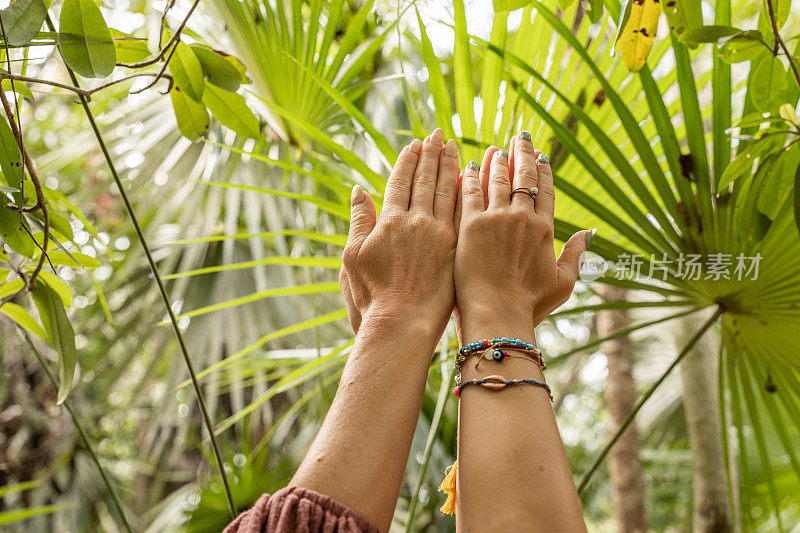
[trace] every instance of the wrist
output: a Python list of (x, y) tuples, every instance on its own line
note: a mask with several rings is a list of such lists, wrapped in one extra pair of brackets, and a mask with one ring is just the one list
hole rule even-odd
[(515, 338), (535, 344), (534, 323), (532, 313), (526, 312), (520, 307), (516, 308), (496, 308), (492, 306), (473, 305), (462, 311), (462, 341), (466, 343), (485, 338), (504, 337)]
[(384, 306), (372, 305), (362, 315), (362, 320), (359, 333), (370, 331), (379, 331), (393, 336), (413, 338), (415, 343), (430, 347), (432, 352), (438, 340), (436, 324), (430, 314), (422, 312), (409, 306)]

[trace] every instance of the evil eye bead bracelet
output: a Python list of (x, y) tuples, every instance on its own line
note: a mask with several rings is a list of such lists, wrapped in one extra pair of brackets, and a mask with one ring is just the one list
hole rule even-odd
[[(541, 353), (534, 345), (521, 340), (504, 337), (485, 339), (469, 343), (460, 349), (455, 358), (456, 366), (456, 374), (455, 379), (456, 383), (460, 385), (461, 381), (461, 369), (464, 363), (469, 358), (477, 355), (479, 358), (475, 365), (476, 370), (483, 359), (501, 362), (507, 357), (513, 356), (505, 350), (511, 350), (522, 352), (524, 358), (529, 359), (535, 363), (544, 371), (546, 366)], [(517, 357), (521, 356), (513, 355)]]

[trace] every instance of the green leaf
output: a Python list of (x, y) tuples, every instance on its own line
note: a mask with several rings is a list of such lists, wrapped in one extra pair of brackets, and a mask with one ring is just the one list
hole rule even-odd
[(50, 227), (55, 230), (67, 239), (71, 240), (75, 237), (70, 222), (63, 216), (55, 212), (51, 208), (49, 214)]
[(137, 63), (146, 59), (151, 55), (147, 45), (147, 39), (135, 37), (112, 28), (110, 31), (112, 36), (118, 62), (123, 63)]
[(199, 103), (202, 99), (205, 84), (203, 74), (203, 70), (200, 61), (191, 48), (187, 45), (179, 41), (169, 63), (171, 74), (177, 87), (183, 91), (185, 95)]
[(336, 270), (340, 269), (342, 265), (341, 259), (334, 257), (294, 257), (274, 256), (259, 260), (250, 261), (206, 267), (188, 271), (175, 273), (163, 276), (161, 278), (165, 280), (178, 279), (193, 276), (250, 268), (262, 265), (287, 265), (301, 267), (309, 267), (324, 268)]
[(9, 124), (4, 116), (0, 116), (0, 169), (3, 172), (7, 185), (16, 189), (21, 189), (21, 184), (23, 177), (22, 159), (18, 144)]
[(800, 121), (795, 111), (795, 107), (788, 103), (781, 105), (779, 112), (779, 116), (789, 123), (796, 126), (800, 125)]
[(592, 23), (596, 24), (600, 21), (602, 16), (604, 12), (604, 6), (602, 0), (588, 0), (588, 8), (586, 9), (586, 13), (589, 17)]
[(781, 61), (777, 57), (769, 56), (763, 59), (755, 68), (751, 77), (748, 93), (754, 106), (761, 111), (768, 111), (775, 110), (786, 101), (786, 95), (788, 84), (786, 71)]
[(727, 63), (737, 63), (751, 60), (757, 56), (763, 49), (763, 45), (757, 41), (747, 40), (741, 40), (733, 38), (724, 43), (721, 49), (720, 54), (721, 59)]
[[(790, 12), (792, 0), (771, 0), (772, 5), (775, 16), (777, 28), (779, 31), (784, 25), (788, 19)], [(761, 13), (762, 20), (766, 21), (768, 25), (770, 20), (766, 0), (762, 0)]]
[(617, 26), (617, 31), (610, 52), (611, 57), (614, 57), (616, 50), (616, 46), (620, 38), (630, 16), (632, 8), (632, 4), (631, 0), (624, 0), (624, 3), (620, 11)]
[(41, 270), (38, 275), (37, 280), (43, 283), (58, 295), (62, 303), (64, 308), (69, 308), (72, 302), (72, 296), (70, 288), (65, 282), (55, 275), (45, 270)]
[(34, 253), (34, 243), (26, 231), (21, 226), (21, 222), (19, 214), (0, 205), (0, 237), (14, 251), (26, 257), (32, 257)]
[(48, 258), (53, 265), (76, 267), (82, 267), (88, 269), (98, 268), (100, 266), (100, 262), (95, 258), (85, 254), (76, 252), (67, 253), (60, 251), (54, 251), (52, 252), (48, 252)]
[(242, 75), (233, 63), (217, 52), (202, 45), (194, 44), (190, 47), (200, 62), (204, 74), (209, 83), (226, 90), (233, 92), (237, 91), (242, 80)]
[(781, 121), (780, 117), (770, 116), (765, 117), (763, 113), (759, 112), (753, 112), (755, 113), (750, 113), (744, 116), (732, 125), (739, 128), (748, 128), (760, 125), (765, 122), (772, 122)]
[(799, 164), (795, 172), (794, 185), (794, 210), (795, 222), (799, 235), (800, 233), (800, 166)]
[(209, 84), (205, 89), (203, 96), (203, 102), (218, 121), (243, 137), (256, 139), (260, 136), (259, 120), (252, 112), (242, 96), (212, 84)]
[(10, 92), (12, 91), (18, 93), (21, 97), (31, 99), (29, 100), (34, 100), (34, 96), (30, 88), (24, 83), (20, 81), (14, 81), (12, 86), (12, 80), (8, 79), (4, 79), (2, 82), (2, 89), (5, 91)]
[(461, 131), (462, 137), (474, 139), (476, 132), (475, 114), (474, 110), (475, 86), (472, 77), (472, 68), (471, 49), (467, 30), (465, 9), (463, 0), (454, 0), (455, 20), (455, 37), (453, 63), (454, 73), (454, 87), (456, 107), (461, 121)]
[(47, 10), (43, 0), (16, 0), (9, 5), (9, 7), (2, 11), (2, 19), (6, 37), (9, 45), (16, 46), (20, 46), (28, 44), (37, 34), (41, 28), (46, 16)]
[(5, 494), (21, 492), (40, 486), (44, 483), (45, 479), (38, 479), (29, 481), (10, 484), (0, 487), (0, 498), (4, 496)]
[(33, 294), (34, 301), (40, 316), (48, 342), (59, 352), (59, 387), (57, 399), (57, 404), (63, 403), (71, 390), (77, 362), (77, 354), (74, 333), (59, 295), (45, 284), (39, 284)]
[(742, 152), (738, 153), (736, 158), (728, 165), (722, 174), (719, 181), (718, 190), (723, 189), (747, 172), (751, 171), (753, 164), (757, 158), (762, 158), (766, 155), (780, 149), (780, 146), (774, 143), (771, 138), (766, 139), (749, 144)]
[(110, 32), (96, 3), (92, 0), (65, 0), (62, 5), (58, 38), (60, 52), (66, 64), (79, 75), (89, 78), (103, 78), (109, 76), (114, 70), (116, 63), (116, 52)]
[(24, 285), (24, 281), (18, 278), (8, 282), (0, 286), (0, 298), (4, 298), (10, 295), (17, 293)]
[(50, 505), (26, 508), (0, 512), (0, 525), (3, 525), (21, 521), (37, 516), (55, 513), (60, 511), (74, 508), (75, 504), (58, 504), (54, 505)]
[(709, 26), (701, 26), (686, 30), (679, 38), (680, 42), (686, 45), (691, 46), (704, 43), (716, 42), (721, 39), (736, 34), (742, 33), (742, 30), (731, 26), (715, 25)]
[(525, 6), (529, 4), (533, 0), (494, 0), (494, 8), (495, 12), (501, 12), (514, 10)]
[[(317, 294), (335, 292), (341, 291), (338, 281), (328, 282), (272, 288), (257, 292), (231, 300), (218, 303), (207, 306), (179, 315), (178, 319), (185, 317), (192, 318), (209, 313), (242, 305), (263, 299), (281, 296)], [(169, 322), (163, 322), (159, 325), (169, 325)]]
[(20, 327), (46, 341), (46, 335), (43, 329), (29, 313), (22, 307), (13, 303), (9, 302), (0, 306), (0, 313), (2, 313), (20, 326)]
[(701, 0), (663, 0), (661, 4), (670, 28), (676, 35), (680, 36), (686, 31), (702, 25)]
[(207, 133), (210, 124), (208, 112), (203, 104), (197, 102), (185, 95), (183, 91), (176, 85), (170, 90), (170, 94), (180, 133), (194, 142)]
[(423, 58), (428, 70), (429, 78), (428, 87), (434, 102), (435, 112), (437, 125), (444, 130), (445, 139), (454, 137), (452, 122), (453, 113), (450, 103), (450, 92), (448, 88), (442, 72), (440, 59), (436, 56), (431, 42), (426, 31), (419, 12), (417, 10), (417, 18), (420, 29), (420, 33)]

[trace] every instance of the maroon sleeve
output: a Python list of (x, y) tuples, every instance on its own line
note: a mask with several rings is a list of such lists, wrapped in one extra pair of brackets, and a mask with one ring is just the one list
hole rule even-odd
[(314, 532), (327, 533), (379, 533), (379, 529), (354, 511), (329, 497), (311, 490), (295, 487), (285, 487), (272, 495), (264, 494), (251, 509), (243, 513), (227, 526), (223, 533), (310, 533)]

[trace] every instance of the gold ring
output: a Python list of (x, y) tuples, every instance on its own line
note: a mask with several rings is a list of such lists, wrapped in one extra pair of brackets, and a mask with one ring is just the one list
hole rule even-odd
[(534, 187), (530, 188), (524, 187), (519, 187), (512, 190), (510, 197), (513, 201), (514, 194), (520, 192), (525, 194), (529, 196), (534, 200), (538, 193), (538, 187)]

